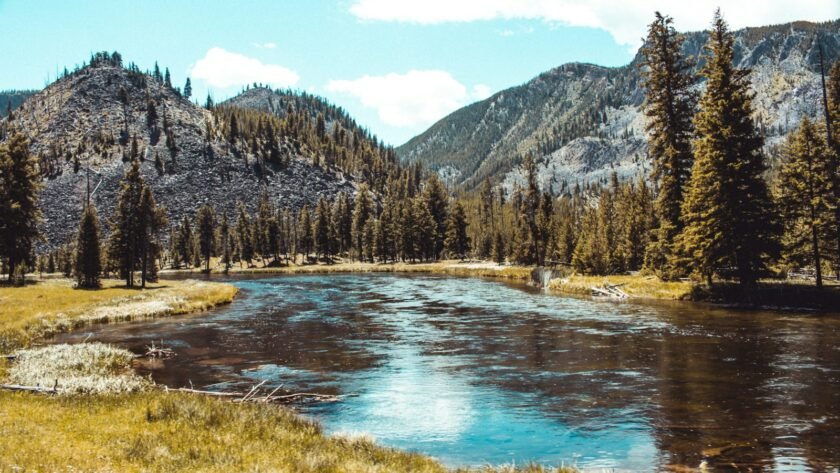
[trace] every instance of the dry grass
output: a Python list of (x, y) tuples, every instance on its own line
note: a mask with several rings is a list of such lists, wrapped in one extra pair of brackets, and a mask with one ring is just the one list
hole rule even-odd
[[(0, 467), (0, 471), (76, 471), (167, 472), (190, 471), (217, 472), (247, 471), (308, 472), (447, 472), (446, 468), (434, 460), (424, 456), (381, 447), (364, 438), (331, 437), (323, 435), (319, 426), (282, 407), (267, 405), (233, 405), (229, 402), (176, 393), (147, 392), (107, 396), (46, 397), (28, 394), (0, 393)], [(523, 469), (502, 467), (474, 470), (489, 472), (524, 472), (569, 471), (527, 467)]]
[(665, 282), (651, 276), (634, 276), (624, 275), (602, 276), (592, 276), (572, 275), (571, 277), (552, 280), (549, 286), (550, 290), (560, 293), (574, 295), (587, 296), (591, 295), (591, 287), (596, 286), (601, 286), (607, 283), (613, 285), (622, 284), (621, 289), (631, 297), (672, 300), (686, 300), (690, 298), (693, 286), (691, 282)]
[(73, 345), (55, 345), (20, 351), (8, 371), (8, 381), (13, 384), (51, 388), (55, 387), (59, 394), (89, 394), (118, 393), (139, 391), (150, 388), (153, 384), (148, 380), (139, 376), (132, 370), (131, 363), (134, 357), (131, 352), (100, 343), (85, 343)]
[(75, 290), (71, 280), (59, 279), (41, 281), (22, 287), (0, 287), (0, 354), (28, 346), (35, 340), (52, 334), (71, 330), (87, 324), (174, 315), (205, 310), (214, 306), (231, 302), (237, 291), (233, 285), (196, 281), (165, 281), (151, 285), (145, 290), (127, 289), (118, 281), (104, 281), (102, 290)]

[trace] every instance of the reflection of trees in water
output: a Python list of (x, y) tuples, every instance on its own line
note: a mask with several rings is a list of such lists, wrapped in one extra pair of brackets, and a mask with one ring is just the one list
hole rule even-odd
[[(676, 311), (664, 311), (659, 315), (672, 326), (665, 330), (627, 330), (625, 325), (594, 319), (566, 320), (537, 313), (450, 326), (451, 337), (432, 342), (426, 352), (470, 354), (486, 373), (478, 381), (536, 397), (545, 414), (573, 426), (589, 428), (621, 422), (649, 422), (660, 453), (660, 465), (676, 464), (697, 467), (703, 460), (718, 469), (768, 469), (784, 452), (800, 457), (818, 469), (840, 464), (840, 353), (837, 328), (811, 326), (809, 319), (786, 319), (784, 315), (684, 308)], [(789, 367), (779, 362), (787, 357), (797, 361)], [(797, 365), (812, 364), (807, 370)], [(458, 369), (475, 370), (474, 365)]]
[(780, 344), (774, 338), (763, 336), (764, 328), (745, 316), (738, 327), (732, 327), (732, 331), (723, 331), (690, 336), (668, 338), (658, 348), (655, 367), (657, 383), (656, 410), (652, 422), (663, 463), (685, 464), (696, 467), (704, 458), (717, 467), (733, 463), (745, 468), (761, 469), (761, 465), (773, 456), (773, 400), (767, 397), (767, 388), (775, 375), (772, 363), (781, 350)]

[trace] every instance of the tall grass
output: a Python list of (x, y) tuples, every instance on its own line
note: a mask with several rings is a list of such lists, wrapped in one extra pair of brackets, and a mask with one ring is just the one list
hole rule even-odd
[[(253, 471), (308, 472), (418, 472), (441, 473), (449, 470), (430, 457), (379, 446), (367, 438), (326, 436), (317, 424), (279, 406), (239, 404), (179, 393), (145, 392), (141, 393), (106, 396), (49, 397), (18, 393), (0, 393), (0, 471), (19, 471), (226, 472)], [(534, 466), (521, 469), (506, 467), (473, 470), (488, 472), (522, 472), (572, 471), (567, 469), (553, 470)]]
[(88, 324), (181, 314), (203, 310), (232, 301), (237, 291), (233, 285), (196, 281), (166, 281), (151, 285), (146, 290), (126, 289), (117, 281), (104, 281), (102, 290), (84, 290), (74, 289), (71, 280), (43, 280), (23, 287), (0, 287), (0, 354), (28, 346), (35, 340), (57, 333), (71, 330)]

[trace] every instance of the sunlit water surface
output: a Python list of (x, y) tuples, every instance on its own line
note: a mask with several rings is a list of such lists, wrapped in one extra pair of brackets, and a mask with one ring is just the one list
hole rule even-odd
[(367, 433), (382, 444), (427, 453), (452, 466), (534, 462), (550, 465), (572, 464), (582, 468), (645, 471), (698, 467), (703, 462), (715, 470), (792, 471), (835, 471), (840, 462), (840, 317), (733, 311), (683, 304), (639, 305), (560, 297), (494, 281), (431, 276), (368, 274), (287, 276), (259, 279), (233, 279), (243, 291), (233, 304), (204, 314), (135, 323), (100, 326), (59, 337), (56, 341), (100, 340), (140, 352), (153, 342), (175, 348), (176, 358), (143, 366), (157, 381), (175, 387), (190, 385), (220, 390), (240, 390), (266, 379), (270, 388), (282, 384), (285, 390), (347, 395), (338, 403), (302, 407), (303, 411), (322, 422), (328, 432)]

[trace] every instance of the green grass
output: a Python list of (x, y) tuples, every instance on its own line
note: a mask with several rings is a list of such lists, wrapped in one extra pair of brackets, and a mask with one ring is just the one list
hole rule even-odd
[(0, 355), (30, 345), (33, 341), (53, 334), (71, 330), (88, 324), (181, 314), (205, 310), (214, 306), (231, 302), (238, 290), (232, 285), (197, 281), (165, 281), (151, 285), (145, 290), (124, 288), (119, 281), (107, 280), (103, 282), (103, 288), (98, 290), (74, 290), (72, 281), (65, 279), (39, 280), (24, 287), (0, 287)]

